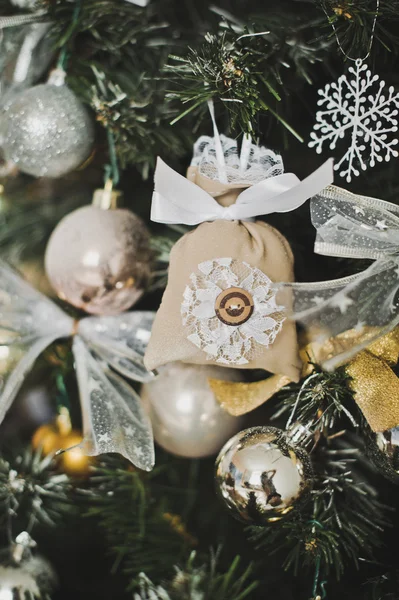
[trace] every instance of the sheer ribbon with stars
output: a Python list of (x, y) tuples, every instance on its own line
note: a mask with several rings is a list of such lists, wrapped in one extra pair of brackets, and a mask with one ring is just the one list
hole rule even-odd
[(360, 273), (340, 279), (313, 283), (281, 283), (280, 288), (292, 290), (294, 308), (291, 317), (304, 325), (308, 331), (310, 340), (321, 343), (327, 339), (354, 330), (357, 336), (347, 336), (337, 348), (338, 353), (327, 358), (323, 365), (326, 369), (332, 369), (350, 359), (358, 352), (399, 324), (399, 207), (383, 200), (353, 194), (335, 186), (329, 186), (311, 200), (311, 218), (316, 230), (315, 252), (322, 255), (373, 260), (370, 266)]
[(154, 313), (145, 311), (127, 312), (114, 316), (86, 317), (76, 322), (49, 299), (34, 289), (4, 263), (0, 263), (0, 424), (14, 400), (27, 374), (40, 354), (57, 339), (73, 336), (72, 346), (79, 389), (82, 414), (84, 439), (81, 445), (88, 456), (117, 451), (139, 468), (148, 471), (154, 466), (154, 448), (151, 424), (143, 409), (138, 395), (119, 374), (136, 381), (150, 381), (155, 375), (146, 370), (143, 363), (143, 357), (150, 336)]

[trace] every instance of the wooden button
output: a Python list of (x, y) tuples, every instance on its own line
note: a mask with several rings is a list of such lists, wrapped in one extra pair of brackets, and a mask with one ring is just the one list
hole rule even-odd
[(223, 291), (217, 298), (215, 304), (215, 309), (216, 315), (220, 321), (227, 325), (234, 326), (238, 326), (244, 323), (250, 318), (253, 313), (254, 307), (253, 299), (250, 293), (242, 288), (233, 287)]

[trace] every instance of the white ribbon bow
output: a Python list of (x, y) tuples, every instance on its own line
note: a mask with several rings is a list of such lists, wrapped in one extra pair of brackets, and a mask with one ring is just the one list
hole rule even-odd
[(399, 324), (399, 206), (377, 199), (353, 194), (335, 186), (330, 186), (311, 200), (311, 217), (316, 230), (315, 252), (325, 255), (348, 258), (375, 259), (367, 269), (357, 274), (340, 279), (313, 283), (283, 283), (280, 287), (292, 289), (294, 299), (294, 314), (290, 317), (303, 323), (316, 342), (351, 331), (351, 335), (340, 336), (340, 352), (323, 363), (325, 368), (331, 369), (351, 358), (358, 352)]
[(75, 360), (82, 412), (84, 438), (81, 446), (88, 456), (117, 451), (139, 468), (148, 471), (154, 466), (154, 449), (151, 423), (142, 408), (139, 396), (114, 370), (135, 381), (149, 381), (155, 376), (146, 370), (143, 363), (143, 356), (149, 339), (154, 313), (137, 311), (124, 313), (114, 316), (86, 317), (77, 323), (50, 300), (33, 288), (5, 264), (0, 262), (0, 330), (3, 367), (0, 385), (0, 424), (14, 400), (27, 374), (40, 354), (55, 340), (74, 335), (72, 348)]
[(151, 220), (158, 223), (194, 225), (207, 221), (214, 221), (219, 219), (230, 220), (241, 220), (277, 212), (289, 212), (299, 207), (309, 198), (320, 192), (333, 181), (333, 161), (331, 158), (301, 182), (293, 173), (287, 173), (266, 179), (248, 188), (241, 192), (235, 204), (228, 207), (223, 207), (208, 193), (195, 184), (176, 172), (158, 157), (155, 175), (155, 189), (153, 194), (151, 212)]

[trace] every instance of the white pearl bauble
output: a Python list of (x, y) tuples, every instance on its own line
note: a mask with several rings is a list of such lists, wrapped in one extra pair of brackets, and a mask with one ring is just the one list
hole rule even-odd
[(208, 383), (208, 378), (222, 379), (229, 381), (240, 381), (240, 373), (236, 370), (213, 366), (191, 365), (177, 362), (166, 365), (155, 380), (142, 386), (141, 396), (152, 423), (155, 441), (162, 447), (170, 453), (189, 458), (200, 458), (216, 454), (221, 448), (227, 439), (242, 427), (243, 419), (239, 417), (233, 417), (220, 407)]

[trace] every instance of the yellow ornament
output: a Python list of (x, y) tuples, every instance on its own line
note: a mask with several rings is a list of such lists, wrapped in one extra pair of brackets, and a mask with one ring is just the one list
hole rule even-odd
[(71, 476), (80, 477), (88, 475), (91, 461), (89, 457), (83, 453), (82, 448), (78, 447), (83, 438), (80, 432), (71, 428), (69, 414), (66, 409), (61, 409), (60, 414), (54, 423), (42, 425), (37, 429), (32, 438), (32, 447), (36, 450), (40, 448), (45, 456), (64, 450), (68, 451), (62, 452), (55, 457), (60, 470)]
[(90, 466), (90, 457), (84, 454), (82, 448), (78, 447), (74, 447), (81, 443), (82, 439), (83, 439), (81, 433), (75, 430), (72, 430), (69, 435), (59, 439), (63, 447), (58, 449), (64, 449), (71, 448), (71, 449), (59, 455), (58, 459), (60, 464), (61, 470), (67, 473), (67, 474), (75, 477), (88, 475)]
[(43, 455), (47, 456), (51, 453), (55, 452), (58, 448), (57, 447), (59, 433), (58, 429), (55, 424), (44, 424), (37, 429), (34, 434), (32, 438), (32, 446), (35, 451), (41, 448)]

